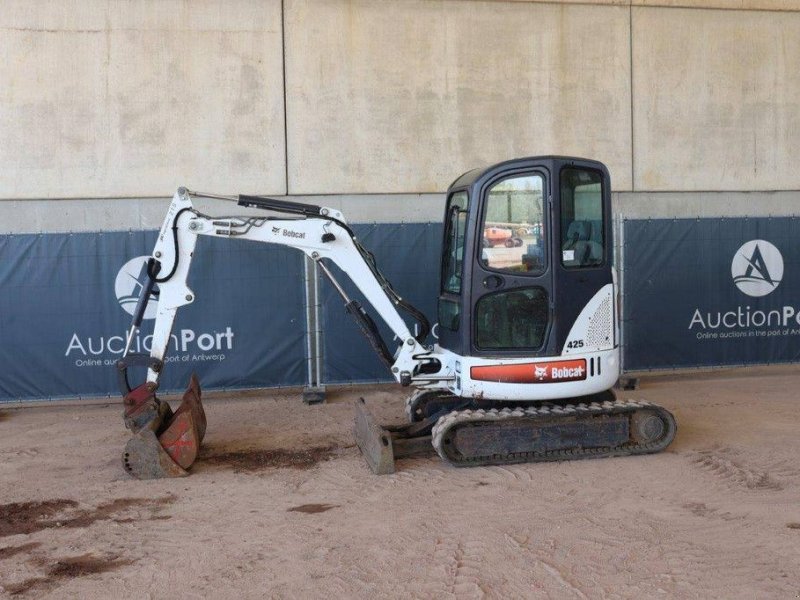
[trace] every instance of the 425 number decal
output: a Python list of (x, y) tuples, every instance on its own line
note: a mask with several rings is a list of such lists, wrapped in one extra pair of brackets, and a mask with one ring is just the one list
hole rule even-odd
[(580, 339), (581, 340), (575, 340), (568, 342), (566, 347), (569, 349), (583, 348), (584, 346), (584, 340)]

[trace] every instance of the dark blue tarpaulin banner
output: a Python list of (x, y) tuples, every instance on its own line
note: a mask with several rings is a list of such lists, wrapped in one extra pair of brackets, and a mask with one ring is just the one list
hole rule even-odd
[[(0, 238), (0, 401), (118, 394), (114, 365), (124, 348), (124, 339), (138, 295), (143, 262), (153, 249), (156, 232), (116, 232), (108, 233), (9, 235)], [(246, 241), (200, 237), (188, 282), (197, 301), (179, 309), (160, 387), (165, 391), (183, 390), (192, 371), (197, 372), (205, 389), (242, 388), (300, 385), (306, 382), (306, 329), (303, 254), (296, 250)], [(354, 229), (365, 246), (374, 251), (378, 263), (399, 292), (434, 320), (438, 281), (441, 226), (437, 224), (355, 225)], [(390, 375), (344, 310), (341, 300), (324, 281), (322, 323), (327, 359), (324, 383), (388, 380)], [(134, 351), (148, 351), (154, 313), (152, 304), (133, 347)], [(387, 328), (383, 329), (390, 347), (396, 347)], [(143, 381), (144, 373), (132, 373), (133, 382)], [(340, 275), (350, 291), (355, 291), (346, 276)]]
[[(137, 276), (155, 241), (155, 232), (102, 233), (0, 236), (0, 397), (0, 401), (41, 398), (116, 394), (115, 363), (122, 351), (132, 309), (138, 296)], [(303, 257), (298, 251), (244, 241), (201, 238), (188, 282), (198, 299), (178, 312), (161, 386), (162, 390), (182, 390), (192, 370), (198, 373), (205, 388), (251, 387), (302, 384), (305, 376), (304, 314), (301, 269)], [(152, 320), (145, 320), (133, 350), (148, 351)]]
[[(626, 370), (774, 363), (800, 361), (800, 218), (743, 218), (737, 219), (625, 220), (622, 264), (624, 362)], [(155, 232), (0, 235), (0, 401), (117, 394), (114, 363), (120, 355), (138, 289), (142, 263), (153, 247)], [(179, 310), (161, 388), (174, 392), (183, 388), (191, 372), (196, 371), (206, 389), (300, 385), (306, 382), (305, 316), (302, 254), (295, 250), (237, 240), (200, 239), (189, 282), (198, 300)], [(354, 229), (397, 291), (435, 322), (441, 236), (440, 224), (355, 225)], [(345, 311), (337, 293), (322, 280), (322, 322), (325, 363), (323, 383), (387, 381), (392, 378)], [(152, 321), (147, 319), (133, 349), (147, 351)], [(397, 341), (372, 312), (392, 351)], [(349, 295), (361, 297), (345, 275), (337, 272)]]
[(796, 362), (800, 356), (800, 219), (792, 217), (767, 218), (630, 220), (624, 222), (623, 305), (624, 366), (626, 370)]

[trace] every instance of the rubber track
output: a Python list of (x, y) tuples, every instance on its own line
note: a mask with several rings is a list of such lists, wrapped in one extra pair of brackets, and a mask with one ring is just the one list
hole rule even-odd
[[(655, 453), (667, 447), (673, 440), (677, 429), (674, 417), (665, 409), (647, 402), (625, 401), (610, 402), (585, 404), (584, 403), (555, 406), (454, 411), (439, 419), (432, 429), (432, 445), (442, 459), (456, 466), (502, 465), (529, 462), (539, 462), (620, 456)], [(529, 419), (534, 426), (537, 420), (548, 419), (551, 423), (554, 416), (573, 417), (594, 417), (606, 415), (632, 414), (641, 410), (654, 413), (660, 417), (665, 425), (665, 431), (661, 439), (648, 443), (627, 442), (619, 446), (609, 447), (585, 448), (578, 447), (558, 450), (519, 452), (503, 455), (489, 452), (485, 455), (467, 458), (448, 451), (443, 443), (446, 434), (455, 428), (468, 424), (473, 425), (484, 421), (488, 427), (495, 423), (512, 419)]]

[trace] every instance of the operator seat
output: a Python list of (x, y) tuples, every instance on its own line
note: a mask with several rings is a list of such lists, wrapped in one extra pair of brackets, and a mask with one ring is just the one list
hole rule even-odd
[(593, 222), (584, 220), (576, 220), (571, 222), (567, 230), (567, 235), (562, 247), (562, 261), (565, 266), (570, 267), (596, 265), (602, 263), (603, 255), (602, 245), (592, 239)]

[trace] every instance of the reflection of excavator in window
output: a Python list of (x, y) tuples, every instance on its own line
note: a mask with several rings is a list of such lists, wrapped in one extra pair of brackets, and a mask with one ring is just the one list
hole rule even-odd
[[(438, 343), (428, 346), (429, 323), (424, 315), (401, 298), (379, 271), (371, 254), (360, 245), (341, 213), (335, 209), (253, 196), (213, 196), (180, 189), (174, 196), (151, 257), (125, 352), (117, 367), (125, 406), (125, 424), (133, 433), (122, 459), (127, 472), (138, 478), (185, 475), (196, 458), (206, 427), (198, 380), (193, 378), (176, 412), (155, 396), (177, 309), (196, 300), (187, 280), (199, 236), (230, 237), (295, 247), (312, 259), (335, 287), (366, 338), (399, 384), (417, 389), (406, 401), (407, 426), (382, 427), (375, 423), (363, 400), (356, 403), (355, 437), (371, 468), (378, 473), (393, 472), (395, 458), (433, 449), (455, 467), (653, 453), (663, 449), (673, 440), (677, 425), (668, 410), (645, 403), (616, 400), (611, 390), (620, 373), (617, 294), (611, 259), (610, 190), (608, 172), (600, 162), (566, 157), (522, 158), (467, 172), (448, 188), (443, 240)], [(490, 198), (502, 196), (506, 222), (540, 223), (526, 247), (486, 249), (483, 235), (494, 220)], [(195, 210), (191, 198), (215, 197), (289, 216), (210, 217)], [(327, 265), (334, 263), (349, 277), (401, 344), (391, 353), (371, 317), (357, 300), (349, 298)], [(158, 306), (149, 355), (128, 352), (156, 284), (158, 288)], [(128, 382), (128, 367), (146, 367), (146, 381), (132, 390)], [(407, 313), (419, 325), (414, 336), (399, 311)], [(502, 262), (487, 256), (493, 251), (506, 253)]]

